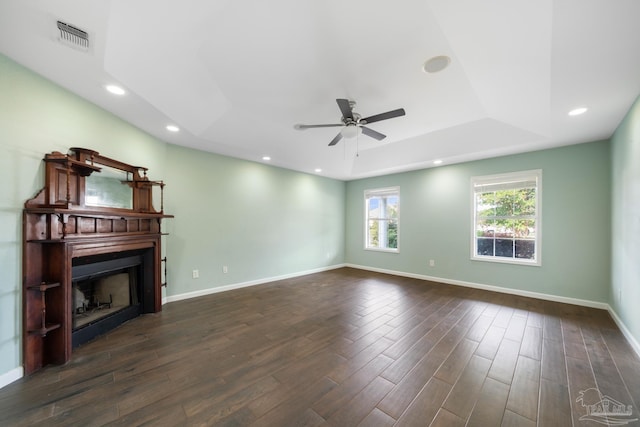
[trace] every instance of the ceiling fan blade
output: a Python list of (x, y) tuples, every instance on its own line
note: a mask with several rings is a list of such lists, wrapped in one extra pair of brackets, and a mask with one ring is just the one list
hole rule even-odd
[(294, 129), (299, 130), (303, 130), (311, 128), (335, 127), (339, 127), (344, 126), (344, 123), (340, 123), (338, 124), (320, 124), (312, 125), (298, 124), (294, 125)]
[(340, 133), (338, 133), (334, 139), (327, 145), (332, 146), (333, 146), (337, 144), (342, 138), (342, 134)]
[(379, 141), (385, 138), (387, 136), (364, 126), (361, 126), (362, 133)]
[(396, 117), (403, 116), (406, 114), (404, 108), (398, 109), (379, 114), (368, 117), (361, 120), (367, 124)]
[(341, 111), (343, 118), (353, 120), (353, 114), (352, 109), (350, 103), (348, 99), (336, 99), (336, 101)]

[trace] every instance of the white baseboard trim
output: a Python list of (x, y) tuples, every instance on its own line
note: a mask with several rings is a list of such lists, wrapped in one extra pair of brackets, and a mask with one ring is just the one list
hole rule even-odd
[(382, 269), (352, 264), (348, 264), (345, 266), (353, 268), (412, 278), (459, 286), (515, 295), (550, 301), (558, 302), (595, 308), (606, 310), (610, 308), (607, 303), (560, 296), (496, 286), (463, 281), (444, 278), (404, 272), (392, 270)]
[(212, 294), (237, 289), (254, 286), (276, 281), (327, 271), (345, 267), (347, 264), (339, 264), (305, 271), (303, 271), (284, 275), (265, 278), (222, 286), (216, 287), (170, 296), (163, 298), (163, 304)]
[(1, 375), (0, 376), (0, 389), (11, 383), (23, 377), (24, 375), (24, 370), (22, 366), (16, 368)]
[(640, 358), (640, 344), (632, 334), (620, 318), (613, 308), (609, 306), (608, 310), (611, 316), (623, 334), (627, 341), (631, 346), (638, 356)]

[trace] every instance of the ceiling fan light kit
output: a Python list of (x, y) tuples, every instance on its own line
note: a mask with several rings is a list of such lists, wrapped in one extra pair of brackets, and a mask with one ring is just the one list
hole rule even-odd
[(345, 126), (340, 132), (343, 138), (349, 139), (351, 138), (355, 138), (357, 135), (362, 133), (362, 129), (354, 124), (350, 124), (350, 125)]
[(303, 130), (311, 128), (334, 127), (344, 127), (329, 144), (329, 146), (335, 145), (343, 138), (353, 138), (361, 133), (380, 141), (387, 136), (363, 125), (406, 115), (405, 110), (402, 108), (386, 112), (363, 118), (352, 110), (357, 102), (347, 99), (335, 99), (342, 114), (341, 123), (337, 124), (320, 124), (312, 125), (298, 124), (294, 125), (294, 129), (299, 130)]

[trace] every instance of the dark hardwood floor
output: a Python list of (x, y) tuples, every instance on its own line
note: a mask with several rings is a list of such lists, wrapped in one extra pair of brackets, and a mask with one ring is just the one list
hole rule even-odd
[(76, 350), (67, 366), (50, 366), (0, 390), (0, 425), (56, 426), (146, 425), (161, 426), (203, 425), (268, 426), (598, 426), (603, 424), (585, 419), (587, 406), (605, 396), (632, 408), (632, 415), (621, 418), (627, 421), (638, 418), (640, 401), (640, 361), (605, 311), (356, 270), (346, 268), (168, 304), (161, 313), (145, 315)]

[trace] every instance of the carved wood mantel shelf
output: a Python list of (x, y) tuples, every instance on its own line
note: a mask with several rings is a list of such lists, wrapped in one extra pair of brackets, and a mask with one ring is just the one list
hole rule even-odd
[[(163, 196), (164, 182), (148, 180), (146, 168), (131, 165), (100, 155), (97, 151), (81, 148), (71, 148), (68, 154), (55, 152), (45, 155), (45, 186), (33, 199), (26, 201), (23, 213), (23, 323), (24, 371), (29, 374), (50, 363), (60, 364), (69, 361), (72, 349), (72, 265), (75, 258), (134, 251), (149, 251), (153, 266), (147, 266), (153, 283), (147, 295), (146, 312), (158, 312), (161, 308), (161, 220), (172, 216), (164, 213)], [(155, 210), (153, 203), (154, 192), (160, 196), (160, 210)]]

